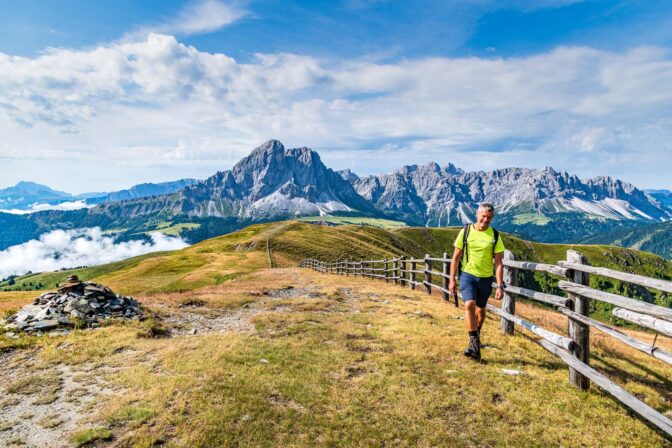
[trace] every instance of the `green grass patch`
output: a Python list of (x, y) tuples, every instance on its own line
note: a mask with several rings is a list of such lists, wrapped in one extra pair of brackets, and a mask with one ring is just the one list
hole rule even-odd
[(308, 217), (299, 218), (296, 220), (303, 222), (324, 222), (336, 225), (361, 225), (378, 227), (383, 228), (404, 227), (408, 225), (405, 222), (377, 218), (359, 217), (331, 216), (312, 216)]
[(127, 405), (118, 410), (116, 413), (107, 418), (107, 422), (111, 425), (117, 425), (131, 422), (137, 424), (141, 424), (147, 421), (155, 415), (156, 415), (156, 411), (152, 408), (140, 405)]
[(146, 232), (146, 234), (150, 234), (157, 231), (167, 235), (174, 236), (178, 236), (185, 230), (191, 230), (199, 228), (202, 225), (198, 223), (180, 223), (171, 225), (170, 223), (165, 223), (165, 226), (158, 227), (154, 230)]
[(519, 225), (532, 223), (538, 225), (544, 225), (550, 223), (551, 219), (544, 215), (539, 213), (523, 213), (516, 215), (513, 219), (513, 223)]
[(112, 439), (112, 435), (111, 431), (105, 428), (99, 428), (91, 428), (80, 430), (75, 432), (71, 435), (70, 439), (75, 445), (79, 447), (93, 442), (102, 440), (105, 441)]

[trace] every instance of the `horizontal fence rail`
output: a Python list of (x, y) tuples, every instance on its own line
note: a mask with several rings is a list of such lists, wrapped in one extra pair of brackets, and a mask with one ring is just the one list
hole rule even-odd
[[(514, 323), (540, 338), (537, 342), (548, 351), (559, 357), (569, 368), (570, 383), (579, 389), (588, 390), (591, 381), (672, 439), (672, 420), (653, 409), (590, 366), (590, 327), (666, 364), (672, 365), (672, 353), (657, 346), (636, 339), (613, 327), (589, 317), (590, 302), (594, 300), (614, 305), (612, 313), (615, 317), (667, 336), (672, 336), (672, 309), (589, 287), (589, 275), (596, 275), (664, 292), (672, 292), (672, 282), (590, 265), (583, 255), (574, 251), (567, 251), (567, 260), (558, 261), (557, 265), (515, 260), (512, 252), (506, 251), (503, 258), (505, 288), (501, 308), (487, 304), (487, 310), (500, 317), (502, 333), (514, 334)], [(415, 258), (402, 255), (394, 258), (374, 260), (346, 260), (327, 262), (315, 259), (303, 259), (298, 267), (309, 268), (320, 272), (346, 276), (365, 277), (381, 280), (413, 289), (421, 287), (430, 295), (434, 289), (440, 293), (444, 300), (449, 301), (451, 296), (449, 289), (451, 259), (444, 252), (443, 257), (432, 257), (428, 254), (423, 258)], [(549, 305), (567, 317), (569, 337), (552, 332), (516, 315), (515, 308), (517, 297)], [(557, 285), (567, 296), (560, 296), (518, 286), (522, 272), (539, 272), (561, 278)], [(452, 300), (456, 307), (461, 296), (457, 293)]]

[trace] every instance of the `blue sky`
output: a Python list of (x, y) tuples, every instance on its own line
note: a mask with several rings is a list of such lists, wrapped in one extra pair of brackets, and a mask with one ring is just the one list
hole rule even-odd
[(164, 1), (24, 0), (20, 2), (0, 1), (0, 160), (5, 168), (0, 175), (0, 187), (27, 178), (67, 191), (110, 190), (141, 182), (205, 176), (228, 167), (266, 139), (277, 138), (289, 146), (309, 146), (319, 151), (328, 165), (365, 174), (388, 171), (407, 163), (452, 162), (466, 169), (489, 169), (508, 166), (542, 167), (548, 165), (586, 177), (614, 175), (644, 188), (672, 188), (668, 174), (672, 168), (672, 102), (672, 1), (513, 0), (423, 1), (348, 0), (340, 1), (237, 1), (215, 0)]
[[(262, 0), (255, 2), (226, 2), (247, 12), (234, 23), (208, 32), (176, 33), (183, 43), (195, 46), (203, 51), (223, 53), (244, 61), (255, 53), (285, 52), (337, 58), (379, 57), (388, 60), (427, 56), (511, 56), (546, 51), (560, 45), (584, 45), (596, 48), (615, 50), (641, 45), (669, 46), (672, 42), (669, 26), (672, 21), (672, 2), (664, 0), (636, 1), (625, 0), (568, 1), (407, 1), (365, 0), (319, 1)], [(158, 24), (178, 15), (193, 2), (181, 0), (117, 0), (113, 2), (100, 0), (24, 0), (20, 2), (0, 1), (0, 51), (12, 55), (35, 56), (48, 47), (87, 48), (115, 40), (132, 30)]]

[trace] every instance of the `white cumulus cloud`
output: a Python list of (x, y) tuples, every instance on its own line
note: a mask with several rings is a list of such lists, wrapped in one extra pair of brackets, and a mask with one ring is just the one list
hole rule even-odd
[(548, 52), (518, 57), (427, 57), (386, 63), (328, 60), (296, 54), (264, 54), (244, 63), (220, 53), (208, 53), (182, 43), (168, 34), (151, 34), (139, 41), (114, 43), (85, 51), (54, 49), (31, 59), (0, 54), (0, 158), (5, 158), (8, 177), (28, 167), (41, 177), (56, 168), (65, 173), (57, 187), (79, 191), (114, 189), (113, 182), (134, 183), (160, 171), (166, 179), (182, 177), (205, 177), (229, 166), (268, 138), (277, 138), (290, 146), (309, 146), (321, 151), (324, 160), (338, 168), (351, 167), (361, 174), (391, 170), (403, 163), (453, 161), (467, 169), (513, 166), (552, 166), (585, 175), (614, 174), (636, 183), (666, 178), (672, 166), (672, 117), (672, 57), (667, 49), (640, 46), (619, 53), (584, 47), (560, 47)]
[(63, 268), (98, 265), (121, 260), (151, 252), (180, 249), (189, 245), (180, 238), (169, 236), (159, 233), (151, 233), (151, 242), (136, 240), (116, 243), (112, 237), (105, 236), (98, 227), (69, 230), (56, 230), (43, 234), (37, 239), (10, 247), (0, 252), (0, 278), (15, 274), (24, 274), (29, 271), (38, 272), (54, 271)]

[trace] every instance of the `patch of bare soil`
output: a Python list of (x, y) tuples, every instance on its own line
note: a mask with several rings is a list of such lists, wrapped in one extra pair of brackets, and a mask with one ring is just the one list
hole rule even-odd
[(203, 307), (197, 308), (186, 307), (175, 310), (165, 311), (162, 317), (165, 324), (169, 325), (172, 335), (199, 335), (220, 332), (254, 332), (254, 326), (250, 319), (258, 310), (249, 308), (245, 308), (234, 311), (224, 311)]
[(276, 299), (308, 298), (321, 298), (325, 296), (324, 294), (317, 291), (313, 288), (296, 288), (292, 286), (288, 286), (288, 287), (276, 289), (269, 289), (264, 291), (263, 295)]
[(115, 392), (105, 378), (107, 374), (113, 373), (115, 369), (109, 366), (85, 364), (76, 366), (44, 364), (35, 357), (35, 352), (14, 352), (0, 355), (0, 376), (3, 380), (0, 402), (0, 446), (21, 446), (59, 448), (72, 446), (69, 437), (71, 432), (80, 428), (85, 423), (92, 424), (95, 409), (99, 402)]

